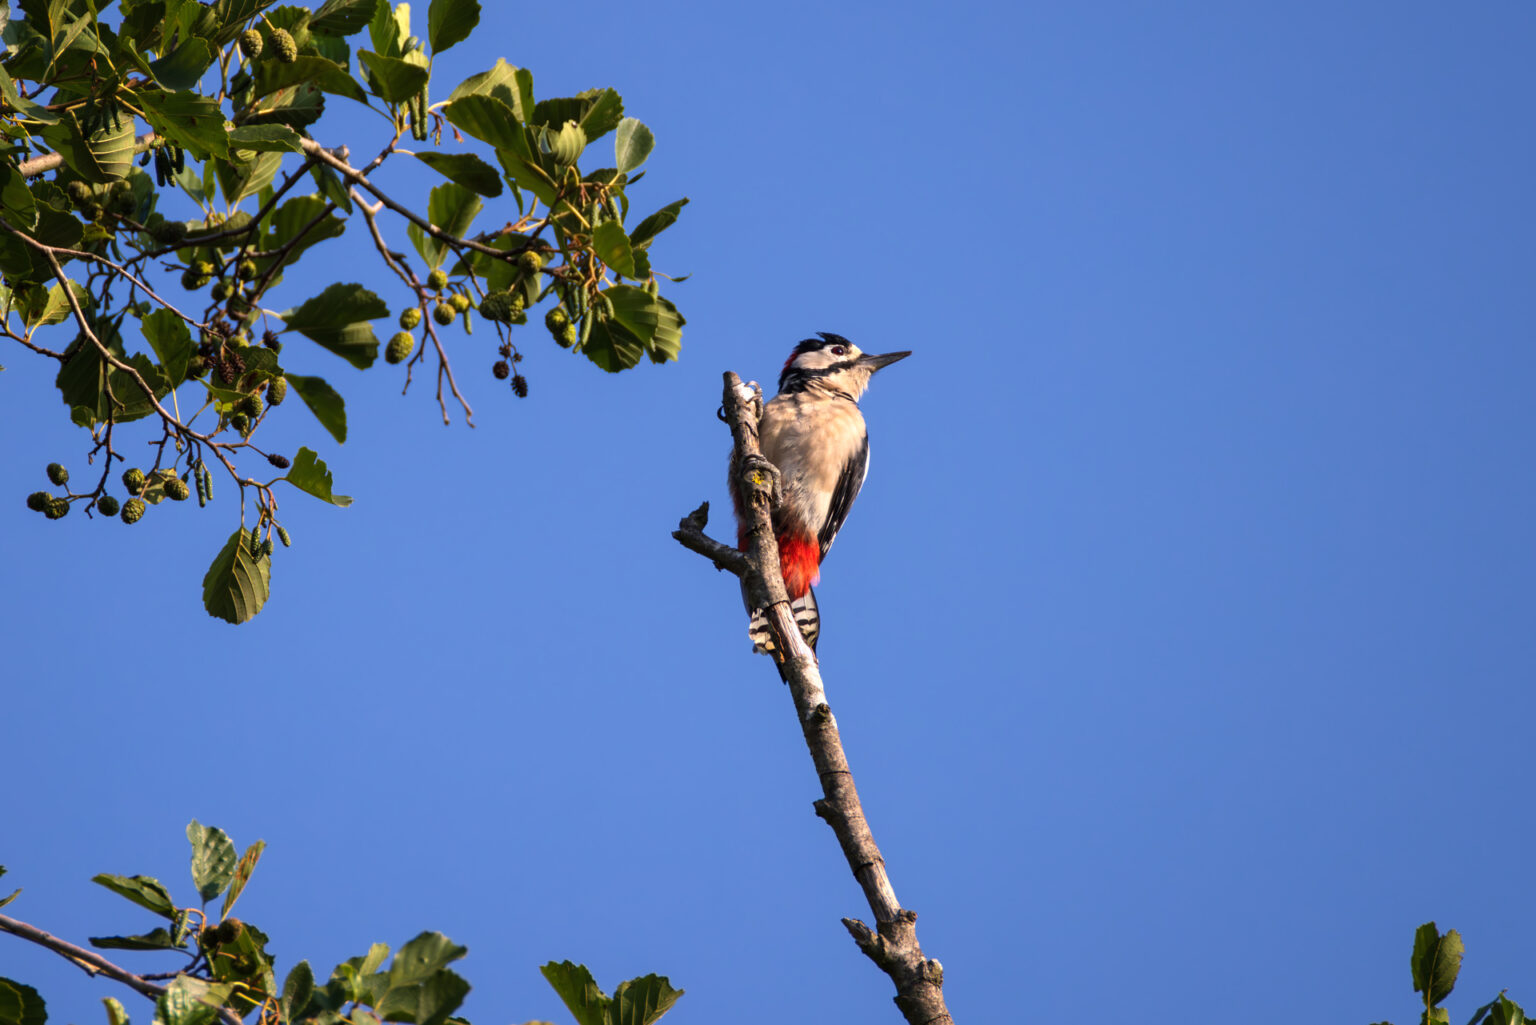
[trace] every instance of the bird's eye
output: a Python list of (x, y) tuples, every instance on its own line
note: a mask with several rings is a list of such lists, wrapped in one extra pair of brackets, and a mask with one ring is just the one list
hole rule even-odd
[(842, 356), (846, 355), (847, 351), (846, 347), (841, 345), (837, 345), (830, 348), (831, 353), (836, 356)]

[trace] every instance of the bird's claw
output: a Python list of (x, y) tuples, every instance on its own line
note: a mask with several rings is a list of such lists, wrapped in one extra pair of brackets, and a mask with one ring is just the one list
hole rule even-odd
[(761, 485), (760, 475), (766, 478), (769, 485), (772, 505), (776, 508), (782, 499), (781, 474), (777, 467), (771, 462), (760, 454), (747, 456), (743, 461), (742, 474), (743, 481), (750, 485)]

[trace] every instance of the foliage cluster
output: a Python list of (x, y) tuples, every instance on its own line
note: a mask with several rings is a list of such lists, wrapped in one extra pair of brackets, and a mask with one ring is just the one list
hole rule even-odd
[[(387, 945), (375, 942), (366, 953), (337, 965), (326, 982), (318, 982), (307, 960), (294, 964), (279, 987), (266, 932), (229, 914), (251, 879), (265, 846), (260, 840), (239, 854), (225, 831), (192, 821), (186, 831), (192, 848), (191, 873), (198, 899), (196, 905), (178, 906), (165, 886), (153, 877), (98, 874), (93, 881), (165, 920), (166, 924), (139, 935), (91, 937), (90, 944), (99, 949), (157, 950), (180, 956), (185, 961), (171, 973), (140, 977), (116, 967), (116, 979), (155, 999), (154, 1025), (236, 1025), (253, 1014), (260, 1025), (470, 1025), (456, 1014), (471, 986), (448, 966), (468, 952), (438, 932), (423, 932), (393, 953)], [(552, 961), (540, 969), (580, 1025), (653, 1025), (683, 994), (654, 973), (621, 983), (610, 998), (599, 989), (585, 965)], [(47, 1025), (46, 1002), (34, 987), (0, 976), (0, 1025)], [(107, 1025), (129, 1025), (129, 1014), (119, 999), (105, 998)], [(207, 906), (222, 894), (223, 900), (216, 917)], [(19, 924), (0, 915), (0, 932)], [(19, 889), (0, 901), (1, 908), (21, 894)], [(164, 987), (149, 980), (170, 978)]]
[[(89, 434), (90, 479), (30, 494), (28, 505), (50, 519), (63, 519), (72, 508), (133, 524), (165, 499), (211, 501), (215, 476), (228, 477), (239, 497), (239, 523), (209, 567), (203, 594), (208, 613), (238, 624), (257, 614), (267, 599), (279, 512), (279, 482), (334, 505), (346, 505), (315, 443), (285, 454), (261, 448), (261, 428), (293, 394), (337, 445), (348, 438), (345, 400), (323, 375), (290, 371), (310, 358), (298, 339), (364, 370), (375, 364), (381, 346), (373, 323), (392, 316), (399, 327), (385, 347), (385, 363), (403, 365), (407, 389), (415, 370), (434, 358), (438, 405), (446, 423), (452, 401), (473, 417), (449, 358), (459, 331), (493, 333), (492, 377), (521, 398), (530, 390), (521, 363), (530, 313), (545, 310), (533, 331), (613, 372), (678, 358), (684, 317), (662, 292), (651, 245), (678, 217), (686, 198), (632, 219), (629, 194), (654, 146), (653, 134), (608, 87), (561, 98), (535, 99), (532, 73), (501, 60), (436, 97), (436, 58), (468, 37), (482, 16), (478, 0), (430, 0), (423, 35), (413, 35), (410, 4), (374, 0), (328, 0), (316, 9), (261, 0), (121, 0), (109, 14), (96, 0), (19, 0), (20, 19), (0, 0), (5, 55), (0, 62), (0, 336), (58, 364), (56, 386), (71, 421)], [(334, 281), (317, 256), (361, 218), (367, 246), (401, 284), (400, 308), (357, 282)], [(377, 155), (354, 164), (349, 146), (317, 138), (328, 105), (340, 99), (378, 115)], [(424, 165), (442, 179), (414, 210), (378, 184), (403, 159)], [(287, 309), (271, 308), (268, 298), (300, 262), (325, 285)], [(504, 225), (471, 234), (491, 199), (508, 212)], [(123, 455), (139, 421), (149, 424), (145, 460)], [(401, 252), (385, 235), (401, 221), (414, 253)]]

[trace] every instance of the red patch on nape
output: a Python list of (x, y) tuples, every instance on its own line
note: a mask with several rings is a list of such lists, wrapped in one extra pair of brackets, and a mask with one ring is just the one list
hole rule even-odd
[(819, 570), (820, 548), (816, 539), (781, 534), (778, 539), (782, 572), (790, 601), (796, 600), (804, 596), (811, 585), (819, 583)]

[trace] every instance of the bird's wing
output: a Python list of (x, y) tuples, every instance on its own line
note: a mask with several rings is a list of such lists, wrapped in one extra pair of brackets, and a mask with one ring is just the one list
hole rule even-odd
[(844, 465), (834, 488), (826, 517), (818, 533), (820, 552), (823, 559), (830, 548), (867, 476), (869, 461), (869, 442), (866, 434), (857, 449)]

